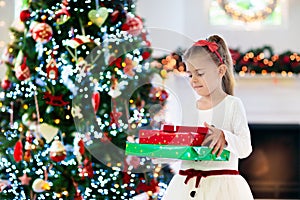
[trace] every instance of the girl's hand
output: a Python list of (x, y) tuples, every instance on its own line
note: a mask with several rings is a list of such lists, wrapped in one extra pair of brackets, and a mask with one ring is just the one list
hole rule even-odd
[(226, 142), (224, 134), (222, 130), (216, 128), (212, 125), (207, 124), (209, 123), (204, 122), (205, 127), (209, 128), (210, 133), (208, 134), (202, 144), (204, 146), (209, 144), (209, 148), (213, 148), (212, 154), (214, 154), (217, 152), (218, 152), (217, 156), (218, 158), (221, 154), (226, 144)]

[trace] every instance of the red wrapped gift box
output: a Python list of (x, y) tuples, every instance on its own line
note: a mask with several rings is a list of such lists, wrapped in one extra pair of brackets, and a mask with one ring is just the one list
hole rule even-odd
[(201, 146), (202, 143), (205, 137), (206, 133), (185, 132), (178, 132), (176, 133), (166, 132), (159, 130), (140, 130), (139, 133), (139, 143), (142, 144), (152, 144), (169, 145), (173, 145), (194, 146)]
[(164, 126), (163, 124), (162, 131), (169, 132), (187, 132), (204, 133), (208, 133), (208, 128), (206, 127), (200, 127), (184, 126), (168, 125), (165, 124)]

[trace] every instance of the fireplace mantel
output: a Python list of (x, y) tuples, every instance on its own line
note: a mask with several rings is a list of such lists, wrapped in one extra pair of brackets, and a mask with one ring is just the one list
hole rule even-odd
[[(266, 76), (260, 75), (250, 76), (250, 75), (243, 77), (236, 75), (236, 80), (235, 95), (241, 98), (244, 104), (246, 111), (249, 123), (262, 124), (300, 124), (300, 76), (284, 77), (280, 74), (278, 74), (274, 77), (267, 75)], [(169, 111), (174, 114), (170, 114), (177, 119), (179, 124), (182, 122), (190, 122), (196, 117), (191, 114), (195, 111), (195, 102), (198, 97), (190, 87), (189, 79), (183, 77), (182, 75), (170, 74), (168, 79), (165, 80), (163, 85), (169, 93)], [(156, 77), (154, 80), (154, 84), (162, 85), (162, 80)], [(182, 120), (177, 118), (182, 117)]]
[(238, 77), (236, 79), (236, 96), (240, 97), (243, 101), (246, 110), (249, 123), (277, 124), (300, 124), (300, 76), (284, 77), (279, 74), (274, 77), (270, 76), (254, 75), (256, 76)]

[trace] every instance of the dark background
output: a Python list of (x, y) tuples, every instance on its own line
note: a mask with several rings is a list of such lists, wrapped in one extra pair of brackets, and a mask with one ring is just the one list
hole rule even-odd
[(268, 198), (300, 199), (300, 124), (294, 124), (273, 125), (267, 124), (249, 124), (251, 135), (253, 150), (252, 154), (248, 158), (240, 160), (240, 171), (242, 175), (248, 182), (255, 198)]

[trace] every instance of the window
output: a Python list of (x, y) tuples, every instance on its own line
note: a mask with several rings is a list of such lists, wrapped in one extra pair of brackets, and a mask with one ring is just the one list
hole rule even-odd
[[(286, 10), (284, 0), (263, 0), (259, 1), (255, 0), (211, 0), (209, 11), (209, 21), (211, 25), (215, 26), (246, 27), (254, 28), (253, 27), (259, 28), (268, 27), (276, 27), (284, 25), (285, 18), (284, 11)], [(270, 12), (271, 8), (274, 11), (269, 14), (266, 11)]]

